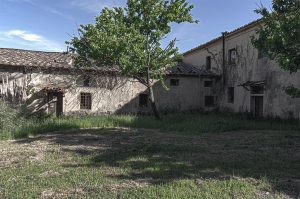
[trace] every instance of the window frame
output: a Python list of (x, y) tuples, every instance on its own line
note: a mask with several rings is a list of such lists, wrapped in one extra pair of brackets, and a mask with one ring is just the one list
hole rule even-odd
[(231, 104), (234, 104), (235, 98), (235, 87), (228, 87), (227, 90), (227, 102)]
[(211, 70), (211, 59), (212, 57), (211, 56), (207, 56), (206, 59), (206, 70)]
[(170, 86), (174, 87), (178, 87), (180, 84), (180, 79), (176, 79), (172, 78), (174, 79), (170, 79)]
[[(229, 55), (228, 59), (230, 59), (228, 61), (229, 65), (235, 65), (237, 61), (237, 52), (236, 48), (231, 48), (233, 49), (229, 49)], [(233, 54), (231, 53), (235, 52), (235, 57), (233, 61)]]
[(80, 110), (92, 110), (92, 94), (90, 93), (86, 93), (82, 92), (81, 94), (80, 92)]
[[(215, 97), (216, 96), (205, 96), (204, 99), (204, 103), (205, 107), (215, 107), (216, 106)], [(208, 100), (208, 98), (211, 98), (213, 100)], [(211, 103), (206, 103), (208, 102), (213, 102)]]
[(0, 84), (5, 84), (5, 80), (4, 75), (0, 75)]
[[(204, 87), (207, 88), (212, 88), (214, 83), (213, 80), (205, 80), (204, 83)], [(209, 82), (210, 82), (210, 84), (206, 84)]]
[(266, 52), (262, 51), (264, 50), (259, 50), (258, 48), (258, 59), (262, 59), (266, 57), (267, 56)]

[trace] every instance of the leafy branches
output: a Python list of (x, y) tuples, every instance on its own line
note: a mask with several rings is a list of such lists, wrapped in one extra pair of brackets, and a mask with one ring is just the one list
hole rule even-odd
[(124, 8), (118, 7), (110, 9), (105, 7), (99, 16), (95, 17), (95, 24), (81, 25), (79, 29), (79, 37), (75, 36), (68, 44), (77, 52), (78, 56), (75, 64), (80, 67), (89, 66), (97, 67), (104, 66), (117, 67), (122, 74), (128, 77), (133, 77), (146, 86), (149, 90), (149, 98), (154, 109), (155, 109), (154, 95), (152, 90), (153, 80), (162, 80), (166, 68), (174, 66), (179, 55), (178, 50), (175, 46), (176, 39), (173, 39), (164, 49), (161, 45), (161, 40), (167, 36), (171, 31), (171, 23), (180, 23), (187, 22), (192, 23), (196, 22), (190, 13), (193, 8), (186, 0), (127, 0), (127, 4)]
[[(256, 47), (260, 50), (267, 54), (270, 58), (276, 60), (284, 70), (288, 71), (291, 73), (296, 73), (300, 68), (300, 0), (273, 0), (273, 10), (270, 12), (265, 8), (258, 9), (257, 12), (263, 16), (263, 24), (261, 28), (257, 32), (259, 36), (258, 38), (253, 38), (253, 42)], [(292, 92), (286, 92), (290, 94)]]

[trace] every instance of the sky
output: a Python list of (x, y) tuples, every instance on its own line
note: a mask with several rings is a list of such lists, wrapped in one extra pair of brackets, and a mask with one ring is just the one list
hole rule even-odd
[[(94, 17), (100, 13), (103, 7), (125, 6), (126, 0), (0, 0), (0, 48), (14, 48), (45, 51), (66, 51), (66, 46), (65, 41), (70, 41), (73, 35), (77, 35), (77, 30), (80, 24), (85, 24), (94, 23)], [(173, 38), (177, 38), (177, 46), (181, 52), (184, 52), (221, 35), (221, 32), (233, 30), (261, 17), (253, 11), (262, 5), (268, 8), (271, 8), (271, 0), (186, 0), (195, 6), (192, 12), (195, 19), (199, 20), (199, 24), (191, 24), (185, 23), (172, 25), (172, 31), (166, 40), (163, 41), (163, 45)]]

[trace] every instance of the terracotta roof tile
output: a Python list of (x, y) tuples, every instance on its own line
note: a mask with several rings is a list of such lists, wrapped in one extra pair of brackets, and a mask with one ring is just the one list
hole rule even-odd
[(73, 54), (57, 52), (46, 52), (36, 51), (24, 50), (16, 49), (0, 48), (0, 65), (13, 66), (25, 66), (38, 67), (45, 68), (50, 67), (69, 68), (74, 66), (72, 64), (73, 60)]
[[(8, 66), (6, 67), (12, 66), (29, 67), (43, 69), (51, 68), (70, 69), (80, 70), (74, 66), (74, 59), (76, 54), (61, 52), (50, 52), (36, 51), (16, 49), (0, 48), (0, 66)], [(95, 71), (101, 72), (118, 73), (118, 69), (111, 67), (88, 67), (84, 68), (81, 68), (81, 70)]]
[(187, 64), (183, 62), (179, 62), (178, 65), (172, 68), (168, 69), (166, 73), (167, 75), (182, 76), (219, 76), (218, 74), (210, 70), (207, 70), (202, 67), (195, 67), (191, 65)]

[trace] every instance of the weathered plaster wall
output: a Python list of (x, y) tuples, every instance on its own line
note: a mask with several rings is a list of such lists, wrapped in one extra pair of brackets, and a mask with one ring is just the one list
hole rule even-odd
[[(150, 107), (139, 107), (139, 95), (142, 93), (147, 93), (145, 86), (134, 80), (122, 77), (104, 76), (92, 76), (92, 82), (90, 87), (85, 87), (83, 83), (84, 79), (83, 75), (76, 75), (71, 73), (53, 72), (31, 72), (24, 74), (20, 71), (12, 70), (8, 72), (7, 68), (2, 70), (1, 74), (5, 74), (10, 77), (8, 83), (5, 88), (10, 88), (0, 91), (7, 96), (8, 91), (14, 94), (17, 91), (13, 85), (19, 85), (23, 93), (27, 93), (23, 97), (26, 101), (27, 106), (32, 112), (41, 111), (47, 112), (49, 104), (48, 105), (47, 93), (43, 91), (43, 88), (48, 87), (61, 88), (64, 90), (63, 106), (63, 111), (65, 115), (80, 114), (100, 114), (123, 113), (138, 113), (151, 111)], [(203, 108), (202, 94), (200, 86), (202, 81), (197, 77), (170, 77), (164, 81), (169, 90), (165, 89), (159, 81), (154, 85), (154, 91), (157, 102), (158, 109), (165, 112), (170, 111), (179, 111), (198, 110)], [(80, 110), (80, 93), (92, 93), (92, 110)], [(170, 78), (179, 79), (180, 82), (178, 86), (170, 86)], [(2, 83), (0, 86), (5, 87)]]
[[(201, 100), (200, 83), (200, 78), (196, 77), (169, 77), (165, 79), (165, 84), (169, 90), (167, 90), (159, 83), (154, 87), (155, 97), (156, 95), (159, 110), (172, 112), (181, 111), (198, 110), (203, 109)], [(179, 79), (179, 86), (170, 86), (170, 79)]]
[(1, 69), (0, 67), (0, 97), (6, 97), (11, 101), (15, 103), (20, 103), (26, 99), (26, 90), (27, 76), (25, 75), (21, 72), (17, 70), (13, 70)]
[[(296, 118), (299, 116), (300, 106), (300, 99), (293, 99), (284, 92), (283, 88), (293, 83), (298, 89), (300, 86), (300, 72), (292, 74), (282, 70), (276, 62), (272, 61), (265, 57), (258, 60), (258, 51), (253, 46), (251, 42), (251, 37), (255, 34), (256, 26), (236, 34), (233, 34), (226, 37), (225, 44), (225, 51), (226, 67), (225, 74), (226, 84), (222, 86), (224, 92), (219, 93), (221, 98), (219, 106), (222, 108), (228, 108), (236, 112), (250, 112), (250, 100), (251, 96), (250, 92), (239, 86), (240, 85), (248, 81), (266, 81), (264, 97), (264, 116), (280, 117), (285, 118), (292, 117)], [(223, 50), (222, 40), (220, 40), (202, 49), (192, 52), (184, 57), (184, 62), (191, 64), (197, 67), (205, 66), (206, 58), (208, 56), (212, 56), (212, 70), (222, 71), (222, 48)], [(229, 55), (229, 49), (237, 48), (237, 64), (233, 65), (229, 65), (228, 61)], [(235, 95), (234, 104), (228, 103), (227, 100), (227, 87), (235, 87)]]

